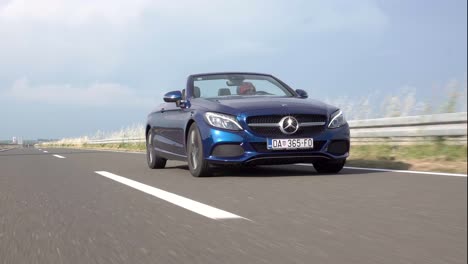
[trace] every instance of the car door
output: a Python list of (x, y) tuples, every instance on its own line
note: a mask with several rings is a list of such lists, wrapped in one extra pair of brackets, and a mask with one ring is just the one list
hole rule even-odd
[(154, 146), (159, 149), (184, 158), (186, 156), (184, 144), (185, 142), (185, 137), (184, 130), (191, 113), (189, 109), (179, 107), (174, 103), (164, 103), (155, 118), (157, 118), (155, 129)]

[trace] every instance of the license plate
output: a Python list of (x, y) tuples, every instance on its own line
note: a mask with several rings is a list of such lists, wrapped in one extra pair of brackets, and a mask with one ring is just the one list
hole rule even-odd
[(268, 149), (277, 150), (300, 149), (309, 149), (313, 148), (313, 139), (311, 138), (296, 138), (292, 139), (267, 139), (267, 147)]

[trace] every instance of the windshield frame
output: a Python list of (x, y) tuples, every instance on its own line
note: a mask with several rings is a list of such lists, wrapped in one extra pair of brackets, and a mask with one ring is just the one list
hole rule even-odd
[[(220, 72), (216, 73), (212, 73), (196, 74), (188, 76), (187, 85), (187, 98), (197, 99), (193, 97), (194, 82), (197, 78), (204, 77), (213, 76), (213, 77), (217, 76), (236, 75), (247, 75), (263, 77), (270, 78), (277, 82), (277, 83), (283, 87), (278, 87), (283, 90), (286, 95), (278, 95), (275, 97), (299, 97), (299, 95), (290, 87), (279, 79), (269, 74), (256, 73), (246, 72)], [(203, 98), (201, 99), (221, 98), (219, 97), (211, 97)], [(248, 96), (235, 96), (238, 98), (247, 97)], [(262, 95), (255, 95), (259, 97)]]

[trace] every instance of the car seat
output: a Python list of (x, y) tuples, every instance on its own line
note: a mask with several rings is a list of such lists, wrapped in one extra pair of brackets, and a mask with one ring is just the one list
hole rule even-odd
[(192, 87), (194, 88), (193, 91), (193, 97), (195, 98), (199, 98), (201, 94), (200, 89), (200, 88), (196, 86)]
[(218, 91), (218, 96), (227, 96), (231, 95), (231, 92), (229, 88), (220, 88)]

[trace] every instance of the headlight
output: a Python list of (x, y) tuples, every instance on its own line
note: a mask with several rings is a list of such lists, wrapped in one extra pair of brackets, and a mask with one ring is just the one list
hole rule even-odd
[(234, 116), (216, 113), (211, 112), (207, 112), (204, 116), (206, 121), (212, 126), (214, 127), (226, 129), (231, 130), (242, 130), (242, 128)]
[(342, 126), (346, 124), (347, 123), (343, 113), (341, 110), (339, 110), (335, 112), (331, 115), (331, 120), (328, 126), (330, 128), (337, 128)]

